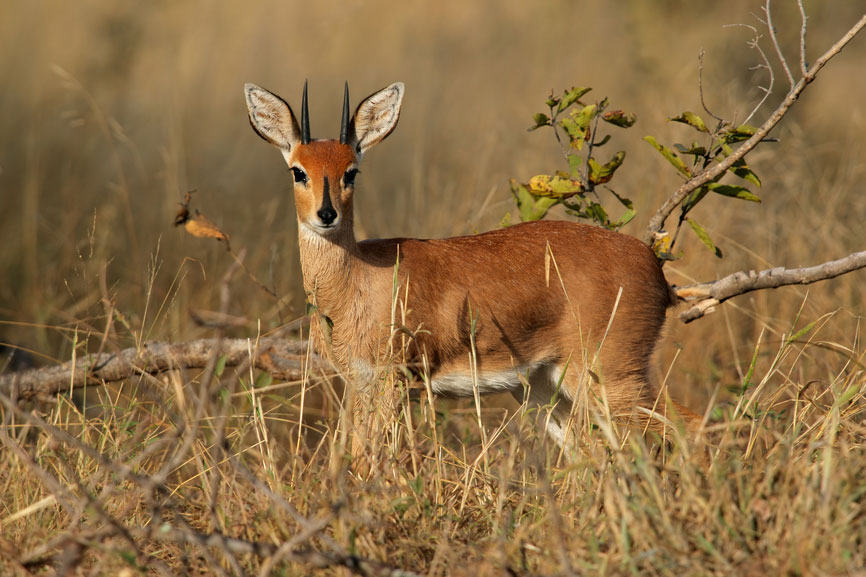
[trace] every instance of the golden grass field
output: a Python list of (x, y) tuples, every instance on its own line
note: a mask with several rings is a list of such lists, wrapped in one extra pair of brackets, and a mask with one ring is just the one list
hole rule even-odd
[[(190, 312), (219, 310), (221, 279), (234, 262), (221, 243), (189, 236), (172, 222), (185, 192), (193, 190), (193, 204), (228, 233), (251, 273), (278, 295), (270, 296), (244, 273), (229, 282), (228, 313), (242, 319), (226, 336), (254, 338), (305, 316), (289, 175), (279, 155), (250, 130), (242, 93), (245, 81), (279, 92), (297, 109), (304, 80), (309, 79), (313, 138), (337, 137), (343, 81), (348, 79), (353, 102), (398, 79), (407, 85), (401, 121), (395, 133), (365, 159), (355, 203), (359, 236), (452, 236), (495, 228), (513, 205), (507, 182), (563, 168), (551, 134), (526, 131), (550, 91), (584, 84), (639, 117), (636, 127), (615, 133), (613, 145), (629, 154), (613, 188), (634, 200), (639, 214), (624, 232), (640, 236), (652, 211), (681, 183), (676, 173), (641, 137), (650, 134), (669, 144), (692, 135), (667, 119), (685, 110), (699, 111), (698, 52), (705, 50), (703, 86), (707, 105), (718, 115), (740, 120), (754, 107), (767, 78), (746, 28), (724, 24), (759, 24), (762, 2), (742, 0), (711, 4), (679, 1), (439, 2), (372, 2), (138, 3), (6, 2), (0, 20), (0, 70), (5, 81), (0, 119), (0, 342), (29, 351), (39, 366), (66, 361), (107, 346), (121, 348), (214, 336), (214, 330), (193, 322)], [(14, 412), (5, 404), (0, 479), (0, 574), (95, 574), (376, 574), (382, 567), (317, 568), (312, 550), (372, 560), (425, 575), (863, 575), (866, 570), (866, 396), (861, 329), (866, 271), (818, 284), (752, 293), (722, 305), (717, 313), (685, 326), (671, 314), (657, 360), (659, 379), (720, 434), (709, 473), (687, 448), (660, 449), (601, 420), (584, 429), (578, 454), (565, 461), (536, 428), (534, 415), (515, 415), (513, 402), (490, 398), (477, 420), (474, 404), (423, 400), (407, 404), (386, 442), (371, 442), (372, 473), (359, 478), (345, 464), (337, 382), (310, 380), (251, 393), (257, 374), (229, 369), (212, 378), (191, 371), (100, 387)], [(710, 197), (693, 214), (726, 254), (718, 261), (687, 231), (680, 247), (686, 256), (664, 268), (672, 284), (710, 280), (738, 270), (812, 265), (864, 249), (866, 153), (866, 39), (860, 36), (827, 66), (766, 143), (748, 158), (763, 182), (760, 205)], [(863, 14), (858, 2), (807, 1), (809, 57), (821, 54)], [(271, 568), (258, 554), (147, 532), (161, 521), (188, 531), (275, 545), (298, 539)], [(800, 22), (796, 3), (777, 1), (773, 16), (787, 55), (796, 65)], [(752, 124), (769, 115), (788, 87), (778, 68), (773, 93)], [(21, 562), (47, 544), (45, 564)], [(811, 332), (788, 339), (814, 321)]]

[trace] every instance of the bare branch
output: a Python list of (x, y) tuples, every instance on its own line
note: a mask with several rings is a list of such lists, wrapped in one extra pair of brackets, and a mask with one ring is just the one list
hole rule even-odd
[(768, 87), (760, 86), (758, 88), (763, 92), (763, 96), (743, 121), (744, 124), (748, 124), (752, 118), (763, 105), (772, 93), (775, 82), (775, 74), (767, 56), (760, 44), (761, 36), (758, 31), (754, 26), (746, 24), (737, 24), (728, 26), (739, 26), (744, 27), (752, 31), (754, 37), (746, 44), (751, 48), (755, 50), (759, 53), (762, 63), (758, 64), (750, 69), (758, 69), (762, 68), (766, 69), (769, 75)]
[(794, 79), (786, 59), (783, 53), (777, 37), (775, 26), (773, 25), (770, 5), (772, 0), (767, 0), (764, 10), (766, 17), (766, 24), (772, 41), (778, 57), (789, 83), (789, 91), (793, 89), (794, 85)]
[(800, 64), (801, 74), (805, 77), (808, 73), (808, 65), (806, 59), (806, 44), (807, 22), (808, 18), (805, 11), (803, 0), (798, 0), (798, 4), (801, 15), (800, 46)]
[(714, 114), (708, 107), (705, 100), (703, 88), (703, 61), (705, 53), (702, 47), (699, 53), (699, 73), (698, 84), (701, 103), (704, 111), (720, 123), (724, 123), (724, 119)]
[[(219, 347), (219, 354), (226, 356), (226, 366), (237, 366), (250, 361), (249, 340), (242, 339), (201, 339), (194, 341), (175, 343), (154, 342), (147, 343), (140, 348), (129, 348), (116, 353), (98, 353), (56, 366), (0, 375), (0, 393), (21, 400), (53, 395), (62, 390), (123, 380), (139, 374), (153, 375), (172, 370), (205, 368)], [(272, 337), (260, 339), (254, 361), (256, 368), (267, 371), (280, 378), (297, 379), (302, 377), (304, 358), (309, 353), (306, 341)], [(313, 370), (331, 371), (329, 363), (313, 355), (310, 359)]]
[(866, 267), (866, 251), (860, 251), (841, 259), (806, 268), (787, 269), (780, 267), (761, 271), (737, 272), (716, 281), (675, 288), (676, 294), (680, 299), (693, 302), (690, 308), (680, 314), (680, 319), (687, 323), (702, 317), (714, 310), (715, 306), (733, 297), (753, 291), (797, 284), (810, 284), (818, 281), (830, 279)]
[(864, 14), (856, 24), (850, 29), (807, 70), (775, 111), (757, 130), (753, 136), (722, 161), (695, 175), (682, 184), (662, 205), (652, 217), (646, 230), (643, 239), (646, 244), (651, 245), (655, 234), (661, 232), (666, 220), (681, 203), (694, 191), (720, 176), (759, 144), (781, 120), (806, 88), (814, 79), (827, 62), (842, 50), (866, 25), (866, 14)]

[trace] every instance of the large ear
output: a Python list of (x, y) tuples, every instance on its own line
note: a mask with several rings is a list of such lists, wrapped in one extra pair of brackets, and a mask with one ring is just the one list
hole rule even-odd
[(397, 82), (371, 95), (361, 102), (354, 115), (349, 133), (350, 144), (355, 147), (359, 154), (363, 154), (390, 134), (396, 126), (399, 118), (404, 89), (403, 83)]
[(250, 123), (253, 128), (262, 138), (281, 149), (288, 150), (300, 141), (301, 133), (297, 122), (288, 104), (280, 97), (268, 91), (253, 84), (247, 83), (244, 88), (246, 103), (248, 108)]

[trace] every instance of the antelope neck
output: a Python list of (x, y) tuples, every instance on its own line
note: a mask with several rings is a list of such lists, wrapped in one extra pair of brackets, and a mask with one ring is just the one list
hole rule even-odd
[(355, 298), (361, 279), (359, 273), (364, 265), (360, 258), (359, 249), (353, 232), (350, 214), (345, 214), (339, 229), (325, 236), (318, 234), (299, 222), (299, 239), (300, 257), (305, 291), (311, 303), (318, 307), (320, 312), (330, 317), (339, 313), (340, 309)]

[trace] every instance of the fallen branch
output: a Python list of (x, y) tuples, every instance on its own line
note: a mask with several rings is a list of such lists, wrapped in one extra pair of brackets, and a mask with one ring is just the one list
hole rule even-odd
[[(274, 543), (233, 538), (219, 533), (201, 533), (185, 528), (162, 524), (158, 527), (144, 528), (128, 528), (131, 535), (143, 540), (156, 540), (217, 550), (225, 553), (253, 555), (266, 560), (273, 556), (281, 549)], [(283, 560), (293, 563), (302, 564), (318, 569), (333, 567), (343, 567), (353, 574), (374, 577), (418, 577), (416, 573), (396, 568), (377, 561), (339, 551), (324, 551), (308, 546), (295, 548), (282, 553)], [(62, 535), (15, 560), (25, 568), (37, 568), (57, 563), (67, 543), (76, 543), (87, 548), (116, 535), (116, 531), (104, 527), (97, 529), (87, 529)]]
[(696, 284), (682, 287), (675, 287), (676, 294), (681, 300), (694, 302), (691, 307), (679, 315), (683, 322), (688, 323), (714, 311), (717, 305), (730, 298), (753, 291), (797, 284), (807, 284), (836, 277), (866, 267), (866, 251), (861, 251), (841, 259), (806, 268), (787, 269), (780, 267), (761, 271), (737, 272), (716, 281)]
[(290, 380), (302, 378), (306, 361), (308, 371), (331, 371), (330, 365), (315, 354), (308, 352), (307, 342), (282, 338), (266, 338), (258, 341), (247, 339), (205, 339), (176, 343), (152, 342), (138, 348), (129, 348), (116, 353), (104, 353), (94, 354), (56, 366), (0, 375), (0, 393), (21, 400), (50, 396), (62, 391), (123, 380), (141, 374), (154, 375), (171, 370), (204, 368), (219, 346), (219, 354), (225, 356), (225, 366), (237, 366), (250, 361), (250, 350), (253, 354), (254, 366), (279, 378)]
[(720, 162), (714, 164), (707, 169), (691, 177), (678, 188), (662, 205), (651, 218), (643, 238), (645, 243), (652, 245), (656, 235), (662, 231), (666, 220), (673, 212), (690, 194), (702, 186), (712, 182), (729, 169), (759, 144), (788, 112), (808, 85), (815, 79), (819, 71), (855, 37), (866, 25), (866, 14), (864, 14), (856, 24), (808, 68), (802, 62), (802, 76), (788, 93), (782, 103), (756, 131), (754, 135)]

